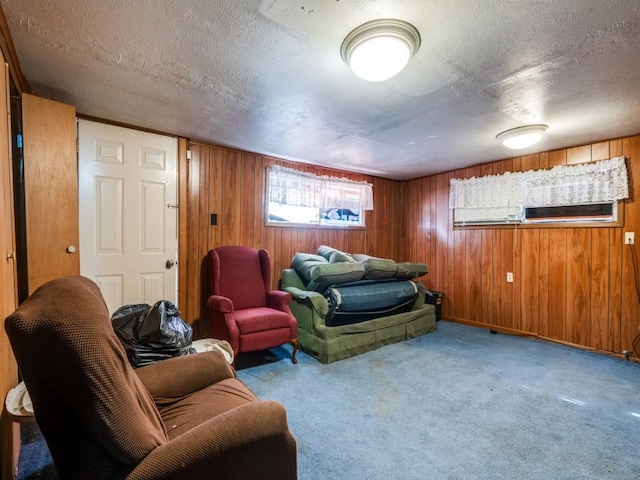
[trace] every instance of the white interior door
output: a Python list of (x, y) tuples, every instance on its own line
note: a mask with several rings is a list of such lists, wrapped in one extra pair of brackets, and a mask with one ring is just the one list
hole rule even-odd
[(177, 138), (171, 137), (80, 119), (78, 126), (79, 149), (78, 162), (80, 234), (80, 273), (92, 279), (99, 285), (111, 313), (123, 305), (142, 303), (153, 304), (161, 299), (177, 303)]

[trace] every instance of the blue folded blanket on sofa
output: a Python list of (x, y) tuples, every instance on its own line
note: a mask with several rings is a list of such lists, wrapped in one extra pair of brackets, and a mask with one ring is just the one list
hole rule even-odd
[(418, 287), (414, 282), (406, 280), (367, 280), (364, 281), (332, 286), (325, 291), (325, 296), (328, 300), (329, 310), (325, 320), (326, 326), (336, 326), (357, 323), (375, 318), (401, 313), (410, 310), (418, 293)]

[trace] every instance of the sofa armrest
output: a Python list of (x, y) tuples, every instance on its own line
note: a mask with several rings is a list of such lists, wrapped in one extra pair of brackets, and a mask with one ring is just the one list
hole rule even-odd
[(207, 301), (207, 308), (223, 313), (231, 313), (234, 311), (233, 302), (228, 298), (223, 296), (215, 295), (211, 295)]
[(414, 303), (413, 309), (418, 308), (422, 306), (426, 303), (426, 288), (423, 284), (419, 282), (415, 282), (417, 285), (418, 289), (418, 293), (416, 297), (416, 299)]
[(286, 307), (290, 304), (292, 300), (292, 296), (288, 292), (280, 290), (273, 290), (267, 292), (266, 299), (267, 306), (274, 308), (281, 311), (287, 311)]
[(302, 290), (295, 287), (284, 287), (285, 291), (291, 294), (294, 300), (307, 305), (314, 309), (323, 319), (328, 313), (328, 301), (323, 295), (317, 292), (313, 291)]
[(210, 351), (200, 353), (181, 356), (163, 360), (134, 370), (154, 399), (170, 399), (184, 396), (200, 390), (223, 379), (235, 377), (235, 373), (220, 351)]
[(255, 478), (286, 480), (295, 480), (297, 475), (296, 442), (288, 428), (285, 409), (280, 403), (272, 401), (257, 401), (233, 409), (206, 421), (189, 431), (154, 449), (125, 477), (129, 480), (152, 480), (186, 478), (208, 478), (213, 475), (217, 478), (237, 480)]
[(286, 290), (282, 287), (294, 287), (303, 290), (305, 289), (305, 285), (296, 271), (292, 267), (287, 269), (283, 269), (282, 272), (279, 288)]

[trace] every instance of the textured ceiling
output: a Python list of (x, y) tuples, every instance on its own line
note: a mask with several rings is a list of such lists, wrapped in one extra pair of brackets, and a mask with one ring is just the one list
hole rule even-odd
[[(395, 179), (407, 179), (519, 155), (640, 133), (640, 2), (636, 0), (263, 0), (0, 0), (24, 73), (35, 94), (74, 105), (83, 114), (267, 155)], [(340, 44), (349, 31), (368, 20), (389, 17), (407, 20), (419, 29), (423, 43), (407, 68), (396, 77), (378, 84), (357, 79), (340, 58)], [(520, 152), (505, 149), (494, 137), (501, 131), (530, 123), (545, 123), (550, 126), (542, 142)]]

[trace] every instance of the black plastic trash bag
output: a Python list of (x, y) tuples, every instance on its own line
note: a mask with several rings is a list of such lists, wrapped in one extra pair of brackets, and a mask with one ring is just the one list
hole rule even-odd
[(197, 352), (191, 347), (193, 330), (191, 326), (180, 317), (180, 313), (173, 303), (163, 299), (152, 306), (145, 304), (123, 305), (112, 315), (111, 319), (114, 330), (126, 350), (130, 363), (136, 368), (153, 363), (157, 361)]

